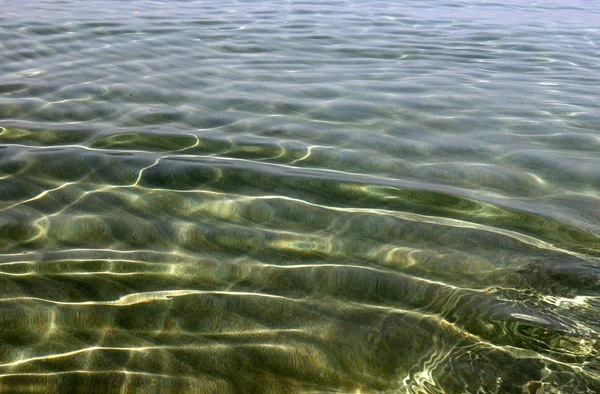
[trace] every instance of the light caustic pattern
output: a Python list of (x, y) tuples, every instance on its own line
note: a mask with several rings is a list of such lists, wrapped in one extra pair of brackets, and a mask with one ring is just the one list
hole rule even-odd
[[(42, 1), (26, 9), (6, 9), (0, 21), (0, 197), (0, 392), (130, 393), (283, 392), (496, 393), (600, 393), (600, 143), (596, 94), (589, 86), (599, 86), (598, 30), (573, 22), (585, 3), (565, 9), (551, 2), (542, 6), (547, 18), (560, 10), (561, 24), (552, 29), (533, 23), (472, 19), (450, 7), (433, 10), (416, 1), (400, 10), (382, 1), (368, 7), (348, 0), (319, 7), (310, 3), (177, 2), (178, 6), (132, 1), (106, 5), (94, 0), (84, 9), (69, 0), (51, 22), (40, 18), (52, 4)], [(518, 3), (494, 7), (494, 14), (540, 17), (537, 10)], [(489, 2), (476, 5), (480, 16), (489, 12)], [(467, 12), (469, 2), (455, 2)]]

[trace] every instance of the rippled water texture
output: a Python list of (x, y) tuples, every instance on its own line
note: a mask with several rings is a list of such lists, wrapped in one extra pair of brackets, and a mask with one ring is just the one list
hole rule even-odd
[(0, 21), (0, 392), (129, 393), (285, 392), (482, 393), (600, 393), (600, 16), (596, 1), (407, 1), (401, 2), (317, 1), (23, 1), (4, 1)]

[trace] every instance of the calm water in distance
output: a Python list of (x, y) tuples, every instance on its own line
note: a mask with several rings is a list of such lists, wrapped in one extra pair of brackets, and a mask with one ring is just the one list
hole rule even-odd
[(600, 384), (600, 3), (594, 0), (330, 1), (6, 1), (0, 14), (0, 393), (48, 393), (284, 393), (599, 393)]

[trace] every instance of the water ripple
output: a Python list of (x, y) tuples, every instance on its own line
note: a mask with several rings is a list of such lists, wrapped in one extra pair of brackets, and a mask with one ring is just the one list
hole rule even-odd
[(450, 1), (428, 4), (409, 0), (401, 9), (385, 0), (363, 4), (351, 0), (287, 2), (112, 2), (43, 1), (4, 4), (0, 20), (0, 303), (0, 392), (182, 392), (585, 393), (600, 392), (600, 161), (599, 106), (595, 86), (599, 86), (597, 10), (584, 1), (542, 3)]

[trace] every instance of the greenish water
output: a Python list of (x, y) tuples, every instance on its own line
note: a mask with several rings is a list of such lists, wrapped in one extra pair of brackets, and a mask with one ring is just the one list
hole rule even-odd
[(276, 1), (27, 1), (3, 3), (0, 24), (0, 392), (129, 393), (331, 393), (600, 393), (600, 14), (596, 1), (444, 1), (440, 2)]

